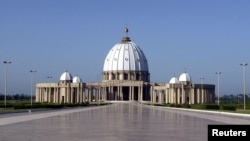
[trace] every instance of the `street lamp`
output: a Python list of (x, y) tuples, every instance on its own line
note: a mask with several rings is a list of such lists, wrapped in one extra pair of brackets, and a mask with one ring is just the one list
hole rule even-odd
[(220, 81), (220, 76), (221, 72), (219, 71), (217, 72), (216, 73), (218, 77), (218, 89), (217, 87), (218, 91), (218, 105), (220, 105), (220, 85), (219, 87)]
[(49, 80), (53, 77), (51, 76), (47, 76), (48, 80), (49, 83), (51, 81)]
[(10, 62), (12, 61), (3, 61), (3, 62), (5, 65), (5, 95), (4, 100), (5, 98), (4, 104), (6, 110), (6, 102), (7, 88), (7, 65), (12, 63)]
[(246, 108), (246, 102), (245, 98), (246, 92), (246, 82), (245, 73), (245, 69), (248, 64), (249, 63), (243, 63), (239, 64), (243, 67), (243, 79), (244, 87), (243, 85), (244, 97), (244, 111)]
[(203, 80), (206, 78), (202, 77), (199, 79), (201, 80), (201, 84), (203, 84)]
[(201, 82), (201, 91), (202, 103), (204, 102), (204, 96), (203, 93), (204, 95), (203, 90), (203, 80), (206, 78), (202, 77), (200, 78)]
[(31, 76), (31, 109), (32, 107), (32, 92), (33, 78), (33, 74), (37, 71), (35, 70), (30, 70)]

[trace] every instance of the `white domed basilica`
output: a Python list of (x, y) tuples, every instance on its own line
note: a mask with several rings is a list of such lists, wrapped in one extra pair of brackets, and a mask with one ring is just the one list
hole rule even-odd
[(36, 102), (63, 103), (80, 103), (88, 101), (88, 102), (121, 101), (138, 101), (140, 102), (145, 101), (155, 103), (193, 104), (214, 103), (215, 91), (215, 85), (207, 84), (193, 84), (190, 75), (186, 72), (182, 73), (178, 78), (174, 76), (170, 79), (169, 83), (163, 83), (150, 82), (150, 75), (148, 66), (148, 62), (145, 55), (139, 46), (133, 42), (131, 40), (128, 36), (128, 29), (125, 27), (125, 34), (120, 43), (115, 44), (108, 53), (104, 61), (102, 76), (102, 81), (91, 83), (85, 82), (77, 75), (73, 77), (68, 71), (63, 72), (60, 78), (60, 81), (55, 83), (40, 83), (36, 84)]

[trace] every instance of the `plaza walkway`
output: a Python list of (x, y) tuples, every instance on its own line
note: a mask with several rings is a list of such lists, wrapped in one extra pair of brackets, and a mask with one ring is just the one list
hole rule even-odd
[(111, 105), (97, 107), (77, 108), (54, 111), (49, 111), (13, 114), (0, 115), (0, 141), (207, 141), (207, 124), (250, 124), (250, 116), (227, 115), (223, 113), (210, 113), (190, 111), (185, 111), (176, 109), (155, 107), (134, 103), (115, 103)]

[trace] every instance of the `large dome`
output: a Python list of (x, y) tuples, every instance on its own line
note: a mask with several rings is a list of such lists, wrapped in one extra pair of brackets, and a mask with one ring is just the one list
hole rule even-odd
[(138, 45), (137, 45), (129, 39), (129, 37), (125, 36), (127, 37), (123, 37), (122, 42), (115, 45), (112, 48), (107, 55), (105, 60), (104, 63), (103, 71), (148, 71), (148, 65), (147, 60), (143, 52)]

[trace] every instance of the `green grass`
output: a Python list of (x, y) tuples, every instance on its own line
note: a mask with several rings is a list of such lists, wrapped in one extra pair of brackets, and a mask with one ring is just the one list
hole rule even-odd
[(250, 104), (246, 105), (246, 109), (244, 111), (244, 107), (243, 105), (231, 104), (220, 104), (219, 106), (216, 104), (190, 104), (192, 105), (186, 104), (153, 104), (147, 103), (147, 105), (160, 106), (168, 107), (179, 108), (193, 109), (200, 110), (215, 111), (222, 112), (237, 113), (246, 114), (250, 114)]
[(14, 113), (23, 112), (27, 112), (31, 109), (36, 111), (48, 109), (57, 109), (61, 108), (78, 107), (95, 106), (100, 106), (109, 104), (111, 103), (90, 103), (88, 102), (77, 104), (63, 103), (65, 104), (51, 103), (41, 103), (33, 102), (31, 107), (31, 102), (29, 101), (15, 101), (11, 100), (6, 102), (6, 108), (4, 102), (1, 101), (0, 104), (0, 114), (7, 113), (11, 113), (16, 112)]

